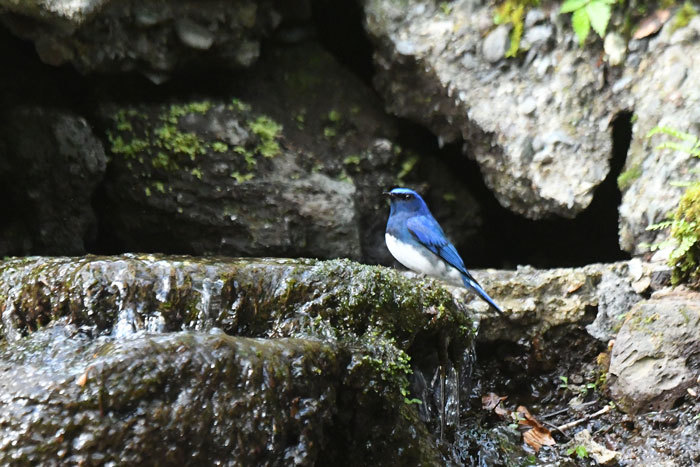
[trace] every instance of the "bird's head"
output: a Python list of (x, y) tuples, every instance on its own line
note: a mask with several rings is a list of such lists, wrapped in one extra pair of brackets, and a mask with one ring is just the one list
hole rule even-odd
[(383, 193), (390, 198), (391, 206), (391, 212), (409, 212), (422, 213), (428, 210), (425, 203), (419, 194), (412, 190), (407, 188), (395, 188), (390, 191)]

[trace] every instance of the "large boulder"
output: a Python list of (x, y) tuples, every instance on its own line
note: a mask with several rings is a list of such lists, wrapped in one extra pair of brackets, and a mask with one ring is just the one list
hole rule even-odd
[[(658, 36), (648, 41), (648, 49), (645, 54), (637, 55), (619, 82), (618, 87), (624, 91), (634, 108), (632, 140), (623, 172), (618, 180), (624, 195), (620, 206), (619, 230), (620, 244), (623, 249), (634, 254), (644, 253), (648, 249), (641, 244), (660, 242), (668, 234), (663, 231), (646, 231), (648, 225), (661, 221), (677, 206), (684, 189), (678, 183), (697, 180), (698, 159), (687, 151), (657, 148), (664, 142), (690, 147), (693, 142), (683, 141), (663, 132), (652, 137), (647, 136), (653, 128), (660, 126), (681, 132), (688, 132), (700, 138), (700, 91), (696, 77), (700, 75), (700, 64), (696, 58), (700, 55), (700, 17), (694, 17), (686, 27), (674, 28), (675, 21), (671, 21), (662, 29)], [(646, 43), (633, 40), (629, 46), (642, 49)]]
[(315, 43), (272, 49), (261, 63), (223, 89), (224, 98), (109, 105), (102, 111), (106, 129), (107, 149), (112, 157), (105, 184), (103, 233), (110, 235), (117, 251), (153, 251), (201, 254), (332, 257), (346, 257), (387, 264), (391, 261), (382, 237), (389, 208), (381, 193), (399, 183), (423, 182), (420, 186), (438, 217), (450, 219), (444, 226), (457, 242), (477, 247), (477, 227), (482, 224), (477, 203), (444, 162), (404, 151), (394, 142), (398, 133), (395, 122), (385, 115), (372, 91), (351, 75)]
[(611, 393), (619, 405), (628, 412), (632, 413), (670, 409), (678, 399), (686, 395), (686, 390), (697, 383), (700, 360), (700, 294), (688, 292), (677, 291), (654, 294), (651, 299), (638, 303), (628, 314), (625, 321), (616, 338), (612, 352), (609, 370)]
[(260, 53), (260, 40), (268, 35), (285, 19), (309, 19), (310, 7), (306, 0), (295, 1), (291, 4), (279, 5), (272, 1), (237, 0), (233, 2), (217, 0), (201, 2), (176, 1), (158, 2), (95, 0), (76, 2), (66, 0), (52, 1), (25, 1), (1, 0), (0, 5), (0, 21), (18, 36), (34, 41), (37, 52), (42, 61), (51, 65), (70, 63), (83, 73), (93, 72), (140, 71), (158, 83), (166, 78), (171, 71), (208, 60), (229, 67), (248, 67), (256, 61)]
[(96, 234), (96, 219), (91, 204), (94, 193), (104, 174), (107, 160), (102, 144), (84, 118), (64, 109), (22, 105), (3, 109), (0, 113), (0, 194), (2, 198), (0, 209), (2, 220), (0, 224), (0, 256), (32, 254), (84, 254), (87, 244), (95, 240)]
[(409, 396), (409, 373), (426, 371), (428, 381), (441, 363), (452, 374), (468, 361), (473, 332), (472, 322), (451, 293), (434, 281), (414, 281), (386, 268), (359, 265), (349, 261), (233, 260), (129, 255), (118, 257), (52, 258), (17, 259), (0, 263), (0, 375), (0, 411), (5, 428), (0, 435), (1, 462), (36, 464), (59, 461), (68, 463), (145, 462), (154, 457), (178, 464), (229, 463), (235, 459), (248, 463), (313, 465), (343, 463), (349, 458), (363, 464), (433, 465), (448, 462), (436, 447), (436, 441)]
[(445, 5), (434, 1), (398, 2), (390, 0), (366, 0), (366, 28), (375, 45), (376, 87), (384, 97), (389, 112), (414, 120), (428, 127), (444, 142), (464, 140), (465, 153), (477, 160), (486, 183), (503, 206), (532, 219), (555, 215), (573, 217), (589, 205), (595, 189), (608, 174), (611, 145), (609, 125), (617, 110), (610, 86), (605, 85), (605, 68), (598, 65), (600, 53), (592, 48), (579, 48), (569, 25), (555, 11), (533, 10), (526, 17), (521, 45), (523, 60), (505, 59), (510, 31), (505, 25), (494, 28), (492, 6), (469, 0), (458, 0)]

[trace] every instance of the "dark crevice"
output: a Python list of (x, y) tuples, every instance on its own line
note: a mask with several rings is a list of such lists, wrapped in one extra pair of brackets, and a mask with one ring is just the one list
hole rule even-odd
[(456, 244), (469, 267), (485, 267), (512, 268), (520, 264), (528, 264), (538, 267), (567, 267), (580, 266), (596, 262), (608, 262), (629, 259), (629, 255), (621, 250), (618, 243), (618, 210), (621, 200), (621, 194), (617, 186), (617, 178), (624, 165), (631, 138), (631, 112), (622, 112), (612, 122), (613, 151), (608, 175), (596, 190), (591, 204), (574, 219), (554, 218), (539, 220), (531, 220), (512, 212), (500, 205), (492, 192), (484, 183), (478, 164), (463, 154), (461, 141), (439, 148), (436, 137), (427, 130), (411, 122), (402, 120), (399, 142), (403, 147), (410, 147), (418, 153), (440, 159), (450, 167), (452, 172), (460, 174), (466, 186), (481, 205), (483, 223), (479, 244)]
[(367, 85), (371, 87), (374, 68), (372, 57), (373, 47), (364, 29), (364, 15), (360, 2), (351, 1), (345, 2), (339, 2), (335, 0), (317, 0), (313, 2), (312, 11), (314, 24), (318, 40), (336, 59), (350, 70)]

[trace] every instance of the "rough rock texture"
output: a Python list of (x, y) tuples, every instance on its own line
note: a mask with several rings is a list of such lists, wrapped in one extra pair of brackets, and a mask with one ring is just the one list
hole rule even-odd
[(412, 359), (434, 362), (430, 377), (440, 361), (453, 373), (469, 353), (473, 333), (471, 322), (449, 291), (432, 281), (407, 280), (391, 269), (358, 265), (349, 261), (231, 260), (126, 255), (121, 257), (35, 258), (0, 262), (0, 382), (0, 414), (5, 428), (0, 435), (0, 462), (40, 464), (57, 461), (68, 463), (143, 462), (154, 457), (174, 464), (246, 463), (326, 465), (348, 461), (377, 465), (397, 462), (409, 465), (434, 465), (446, 463), (414, 405), (405, 402)]
[(277, 5), (271, 1), (240, 0), (232, 2), (220, 0), (157, 2), (91, 0), (77, 2), (65, 0), (53, 1), (42, 0), (24, 1), (2, 0), (0, 4), (0, 20), (17, 35), (34, 41), (39, 56), (46, 64), (57, 65), (71, 63), (81, 72), (141, 71), (157, 83), (166, 79), (169, 71), (191, 64), (198, 59), (213, 60), (228, 67), (247, 67), (256, 61), (260, 52), (260, 39), (266, 36), (285, 19), (298, 19), (310, 16), (310, 6), (306, 0), (295, 1), (290, 5)]
[(654, 294), (653, 299), (637, 304), (629, 314), (615, 340), (609, 369), (611, 393), (621, 407), (631, 413), (659, 410), (671, 408), (678, 399), (686, 394), (686, 389), (695, 384), (700, 372), (700, 294), (679, 291)]
[[(106, 182), (104, 232), (113, 236), (117, 251), (157, 251), (208, 254), (363, 258), (367, 262), (391, 263), (382, 237), (389, 209), (381, 192), (399, 183), (422, 180), (421, 190), (436, 207), (435, 215), (446, 220), (445, 229), (458, 242), (471, 243), (481, 222), (475, 200), (443, 163), (403, 152), (392, 140), (398, 132), (393, 121), (385, 116), (371, 90), (350, 76), (336, 61), (312, 42), (301, 46), (275, 48), (261, 64), (226, 89), (231, 98), (107, 107), (103, 112), (107, 128), (107, 150), (113, 155)], [(443, 200), (449, 193), (451, 202)]]
[(68, 110), (20, 106), (3, 109), (0, 113), (0, 209), (0, 256), (30, 254), (81, 254), (85, 252), (85, 242), (95, 238), (96, 222), (91, 205), (92, 196), (105, 171), (106, 157), (102, 146), (85, 119)]
[(644, 294), (659, 287), (659, 282), (651, 279), (659, 273), (658, 266), (634, 261), (605, 264), (594, 264), (579, 268), (536, 269), (528, 266), (522, 266), (513, 271), (498, 271), (494, 270), (474, 271), (474, 276), (489, 294), (505, 311), (512, 323), (505, 322), (491, 311), (484, 302), (462, 289), (456, 289), (454, 293), (463, 294), (468, 307), (478, 311), (482, 318), (478, 339), (482, 341), (506, 340), (516, 342), (524, 336), (539, 337), (560, 326), (579, 325), (595, 320), (588, 328), (589, 334), (606, 342), (619, 328), (622, 315), (630, 310), (632, 305), (643, 298)]
[(634, 259), (624, 263), (620, 263), (619, 267), (607, 269), (603, 271), (598, 289), (599, 302), (598, 307), (598, 312), (594, 321), (586, 327), (589, 334), (602, 341), (608, 341), (614, 338), (620, 327), (622, 317), (638, 302), (643, 299), (643, 294), (650, 288), (653, 274), (661, 274), (663, 270), (653, 269), (647, 264), (642, 263), (639, 259)]
[(449, 10), (443, 10), (435, 1), (397, 2), (390, 0), (366, 0), (366, 28), (375, 44), (376, 86), (386, 100), (388, 111), (426, 125), (444, 142), (465, 139), (465, 153), (477, 159), (486, 183), (503, 206), (535, 220), (552, 214), (572, 218), (590, 203), (595, 188), (608, 174), (611, 151), (609, 124), (617, 111), (610, 87), (605, 85), (604, 68), (598, 65), (599, 54), (591, 48), (579, 49), (569, 25), (555, 12), (536, 11), (538, 15), (528, 16), (521, 46), (524, 50), (522, 60), (503, 60), (507, 45), (503, 26), (493, 29), (493, 10), (472, 0), (460, 0), (449, 3)]
[[(696, 167), (699, 160), (683, 151), (656, 148), (659, 144), (668, 141), (689, 145), (668, 135), (658, 134), (649, 139), (648, 132), (658, 125), (700, 136), (700, 88), (696, 79), (700, 74), (700, 63), (697, 59), (700, 54), (700, 17), (694, 17), (687, 26), (673, 31), (673, 21), (669, 21), (656, 38), (648, 39), (648, 51), (644, 54), (636, 54), (628, 58), (625, 75), (615, 85), (631, 101), (630, 106), (634, 108), (633, 135), (624, 170), (620, 179), (623, 191), (619, 225), (621, 248), (635, 254), (647, 251), (639, 245), (643, 242), (654, 243), (666, 236), (666, 232), (647, 232), (646, 227), (665, 218), (666, 214), (677, 206), (683, 189), (672, 183), (697, 179)], [(632, 40), (629, 47), (643, 48), (647, 42)]]

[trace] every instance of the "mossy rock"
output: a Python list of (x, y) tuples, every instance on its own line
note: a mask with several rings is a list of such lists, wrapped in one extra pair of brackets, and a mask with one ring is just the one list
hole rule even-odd
[[(3, 418), (14, 427), (26, 426), (31, 411), (40, 415), (32, 419), (31, 436), (10, 429), (0, 444), (13, 447), (5, 452), (8, 458), (34, 463), (57, 458), (70, 462), (105, 462), (117, 458), (138, 463), (155, 456), (167, 463), (225, 462), (244, 458), (246, 463), (278, 465), (293, 461), (303, 465), (344, 462), (351, 458), (361, 463), (401, 463), (432, 465), (445, 461), (413, 404), (408, 403), (408, 375), (419, 370), (413, 361), (431, 361), (457, 368), (472, 345), (472, 322), (452, 294), (434, 281), (410, 279), (393, 270), (341, 260), (327, 261), (258, 259), (228, 259), (126, 255), (121, 257), (39, 258), (14, 259), (0, 263), (0, 308), (3, 314), (0, 351), (7, 401)], [(149, 455), (140, 446), (151, 446), (156, 438), (164, 441)], [(41, 393), (39, 387), (53, 387), (51, 394)], [(10, 401), (30, 400), (20, 408)]]

